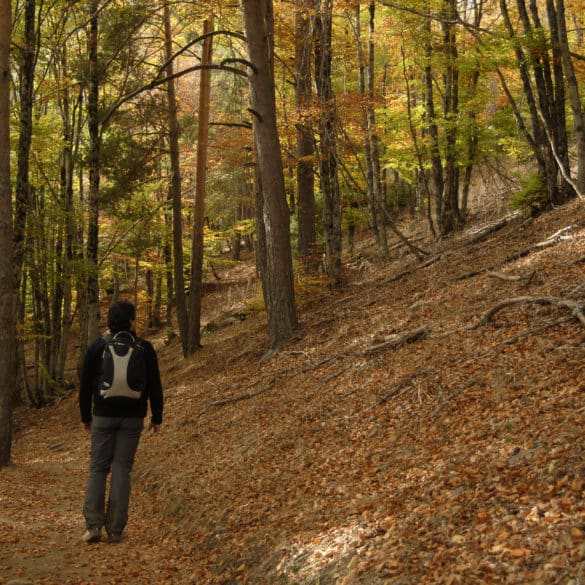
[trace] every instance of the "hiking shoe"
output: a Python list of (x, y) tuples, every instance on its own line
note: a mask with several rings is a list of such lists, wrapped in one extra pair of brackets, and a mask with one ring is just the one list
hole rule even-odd
[(99, 542), (101, 539), (101, 529), (97, 528), (88, 528), (82, 537), (83, 542), (87, 543), (87, 544)]
[(122, 542), (123, 538), (123, 536), (120, 532), (120, 534), (113, 533), (108, 535), (108, 542), (111, 543), (118, 543)]

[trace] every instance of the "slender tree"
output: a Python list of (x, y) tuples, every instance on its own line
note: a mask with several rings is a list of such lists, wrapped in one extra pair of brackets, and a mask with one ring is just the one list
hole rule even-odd
[[(201, 312), (203, 272), (204, 225), (207, 170), (211, 83), (211, 71), (208, 67), (212, 60), (212, 36), (206, 36), (203, 43), (201, 64), (204, 68), (200, 72), (199, 112), (195, 196), (193, 212), (192, 247), (192, 256), (189, 307), (189, 323), (187, 352), (191, 354), (200, 347)], [(209, 35), (213, 29), (212, 20), (206, 20), (204, 24), (203, 33)]]
[(10, 129), (9, 125), (10, 115), (10, 82), (9, 55), (11, 40), (11, 0), (0, 0), (0, 467), (7, 465), (10, 461), (11, 449), (11, 417), (16, 374), (15, 361), (15, 296), (14, 251), (12, 217), (12, 198), (10, 176)]
[(308, 0), (299, 0), (295, 12), (295, 60), (296, 66), (295, 93), (298, 121), (296, 127), (296, 159), (298, 234), (298, 250), (301, 261), (306, 269), (311, 270), (318, 264), (315, 247), (316, 243), (315, 210), (315, 181), (314, 164), (315, 154), (314, 137), (311, 118), (309, 111), (312, 104), (312, 77), (311, 73), (312, 35), (313, 19), (309, 13)]
[(342, 243), (340, 192), (339, 188), (338, 167), (337, 138), (336, 134), (337, 118), (332, 82), (332, 34), (333, 0), (317, 0), (318, 9), (315, 20), (315, 59), (316, 81), (319, 104), (319, 165), (321, 189), (323, 197), (323, 224), (325, 240), (325, 254), (327, 274), (334, 288), (341, 286), (342, 265), (341, 261)]
[(88, 206), (89, 212), (87, 242), (87, 261), (88, 265), (87, 286), (87, 331), (82, 332), (81, 346), (83, 355), (85, 346), (99, 336), (99, 284), (98, 261), (99, 237), (99, 199), (100, 177), (100, 148), (101, 144), (99, 110), (99, 94), (100, 76), (98, 54), (98, 28), (100, 16), (100, 0), (91, 0), (88, 35), (88, 89), (87, 110), (89, 137), (89, 154), (88, 158), (89, 174), (89, 183)]
[(174, 284), (176, 308), (178, 327), (184, 356), (188, 354), (188, 316), (183, 269), (184, 265), (182, 235), (182, 187), (179, 148), (179, 126), (177, 112), (177, 104), (173, 61), (172, 34), (170, 20), (170, 11), (168, 3), (163, 0), (165, 41), (166, 74), (169, 79), (166, 86), (169, 137), (168, 135), (171, 178), (169, 188), (169, 195), (172, 205), (172, 240)]

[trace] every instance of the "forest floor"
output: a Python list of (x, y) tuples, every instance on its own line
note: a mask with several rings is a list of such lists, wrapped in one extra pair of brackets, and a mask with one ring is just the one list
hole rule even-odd
[[(165, 341), (163, 332), (150, 336), (158, 347), (166, 396), (166, 418), (160, 435), (144, 434), (137, 459), (127, 539), (120, 544), (83, 545), (81, 512), (90, 443), (80, 427), (75, 393), (43, 411), (18, 410), (12, 464), (0, 471), (0, 583), (69, 584), (393, 584), (549, 584), (578, 585), (585, 582), (585, 316), (585, 207), (578, 200), (533, 220), (516, 219), (502, 229), (480, 238), (479, 225), (445, 241), (417, 240), (429, 254), (421, 263), (396, 243), (390, 261), (377, 262), (371, 242), (365, 240), (346, 261), (345, 287), (334, 292), (318, 281), (297, 283), (301, 329), (272, 359), (265, 359), (267, 334), (265, 313), (258, 311), (258, 291), (251, 261), (222, 271), (222, 278), (206, 301), (218, 326), (203, 338), (203, 348), (189, 359), (182, 360), (177, 340)], [(243, 321), (215, 317), (256, 306)], [(570, 228), (545, 246), (535, 247), (563, 228)]]

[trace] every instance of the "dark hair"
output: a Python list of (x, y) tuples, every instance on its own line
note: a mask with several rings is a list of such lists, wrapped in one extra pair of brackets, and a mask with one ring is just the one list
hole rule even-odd
[(112, 304), (108, 312), (108, 327), (112, 333), (114, 333), (125, 330), (130, 330), (131, 325), (131, 321), (135, 320), (136, 316), (136, 312), (134, 304), (126, 299)]

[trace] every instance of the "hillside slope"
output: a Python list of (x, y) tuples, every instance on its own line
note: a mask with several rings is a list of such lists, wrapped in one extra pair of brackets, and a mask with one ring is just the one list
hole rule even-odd
[[(167, 399), (164, 434), (144, 437), (135, 469), (135, 484), (128, 538), (121, 546), (80, 547), (82, 497), (89, 445), (78, 428), (75, 396), (39, 413), (20, 413), (12, 466), (0, 472), (0, 584), (20, 575), (36, 583), (367, 584), (581, 583), (585, 566), (584, 359), (585, 351), (581, 305), (585, 300), (585, 219), (581, 202), (577, 201), (534, 220), (519, 220), (474, 242), (472, 231), (442, 242), (419, 244), (430, 252), (422, 266), (397, 246), (392, 260), (383, 264), (373, 261), (365, 248), (348, 261), (346, 288), (338, 292), (299, 290), (301, 328), (295, 338), (270, 360), (261, 360), (266, 348), (266, 321), (260, 314), (204, 337), (203, 350), (184, 362), (177, 343), (158, 341)], [(551, 246), (531, 248), (567, 226), (573, 226)]]

